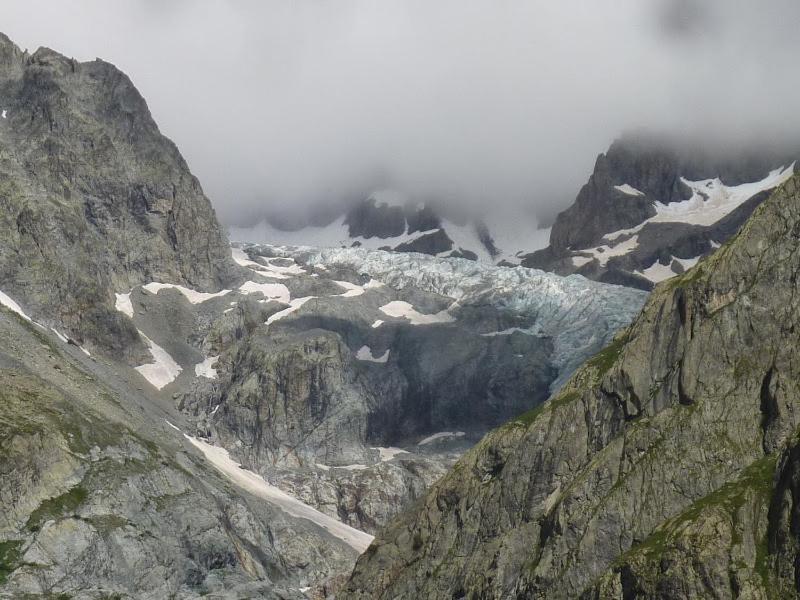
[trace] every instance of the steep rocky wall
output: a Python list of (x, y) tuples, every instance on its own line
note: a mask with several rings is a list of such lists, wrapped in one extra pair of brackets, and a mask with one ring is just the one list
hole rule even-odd
[[(800, 238), (800, 183), (795, 176), (760, 206), (738, 236), (693, 270), (656, 288), (640, 317), (607, 348), (579, 370), (562, 391), (537, 410), (489, 434), (418, 504), (390, 525), (361, 558), (341, 598), (441, 597), (496, 598), (572, 598), (586, 591), (629, 552), (655, 546), (672, 521), (688, 511), (691, 526), (701, 530), (704, 507), (721, 498), (749, 516), (728, 530), (743, 549), (728, 559), (716, 546), (724, 545), (716, 535), (694, 536), (700, 557), (713, 554), (734, 564), (741, 580), (764, 596), (773, 583), (798, 591), (790, 577), (796, 554), (793, 534), (770, 537), (764, 557), (765, 504), (776, 484), (772, 466), (796, 432), (800, 418), (798, 381), (800, 373), (800, 307), (797, 303)], [(793, 507), (791, 491), (781, 491), (781, 509), (771, 507), (770, 516), (790, 524)], [(686, 588), (658, 589), (657, 597), (680, 598), (693, 591), (691, 580)], [(639, 579), (653, 581), (658, 575), (649, 570)], [(712, 585), (722, 598), (727, 588)]]
[(4, 118), (0, 119), (0, 258), (0, 288), (41, 321), (61, 327), (80, 341), (86, 340), (119, 354), (137, 337), (130, 324), (113, 309), (113, 292), (126, 292), (134, 285), (150, 281), (180, 283), (205, 290), (217, 290), (235, 276), (226, 240), (209, 202), (175, 146), (160, 133), (145, 103), (128, 78), (114, 66), (99, 60), (82, 64), (43, 47), (32, 55), (19, 50), (7, 37), (0, 35), (0, 102)]

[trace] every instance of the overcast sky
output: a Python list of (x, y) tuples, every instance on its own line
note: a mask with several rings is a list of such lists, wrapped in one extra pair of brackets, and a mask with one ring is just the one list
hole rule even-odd
[(795, 134), (800, 130), (800, 1), (788, 0), (324, 0), (3, 0), (2, 30), (24, 49), (44, 45), (84, 61), (99, 56), (123, 69), (143, 94), (163, 132), (176, 142), (225, 221), (239, 221), (265, 206), (295, 206), (356, 196), (373, 187), (396, 187), (420, 196), (489, 204), (500, 201), (531, 203), (545, 221), (569, 203), (590, 172), (595, 158), (621, 131), (632, 128), (769, 136)]

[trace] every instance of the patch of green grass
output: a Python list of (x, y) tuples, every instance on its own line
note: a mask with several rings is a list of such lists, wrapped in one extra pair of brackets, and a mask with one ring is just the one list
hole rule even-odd
[[(739, 479), (725, 484), (717, 490), (697, 500), (679, 515), (666, 522), (663, 526), (656, 530), (642, 543), (634, 547), (620, 558), (619, 564), (623, 564), (632, 553), (643, 554), (651, 558), (657, 558), (663, 555), (672, 545), (683, 525), (688, 522), (696, 521), (705, 510), (716, 508), (721, 508), (730, 515), (732, 523), (736, 520), (736, 515), (746, 500), (747, 491), (753, 491), (765, 502), (769, 503), (772, 492), (772, 482), (776, 464), (776, 456), (767, 456), (755, 462), (745, 469)], [(766, 566), (766, 550), (764, 546), (762, 561), (763, 574), (767, 577)]]
[(0, 585), (4, 584), (7, 580), (9, 575), (20, 565), (21, 557), (20, 548), (23, 542), (19, 540), (12, 540), (10, 541), (0, 542)]
[(596, 369), (599, 378), (601, 377), (616, 363), (628, 341), (628, 335), (622, 335), (616, 339), (593, 357), (587, 361), (587, 365)]
[(40, 505), (30, 516), (26, 524), (26, 528), (32, 531), (37, 531), (43, 523), (50, 519), (74, 512), (88, 497), (88, 493), (86, 489), (78, 485), (61, 495), (44, 501)]
[(520, 426), (529, 427), (547, 407), (554, 409), (567, 404), (580, 398), (580, 393), (576, 391), (571, 391), (563, 393), (551, 398), (534, 408), (522, 414), (510, 421), (507, 425), (512, 426)]

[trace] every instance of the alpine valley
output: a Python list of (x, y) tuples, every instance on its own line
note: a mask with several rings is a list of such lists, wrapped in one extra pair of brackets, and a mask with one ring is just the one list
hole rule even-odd
[(28, 54), (0, 33), (0, 588), (2, 599), (243, 599), (768, 598), (800, 595), (800, 412), (797, 290), (800, 249), (800, 180), (794, 174), (797, 147), (723, 154), (653, 134), (629, 134), (610, 145), (575, 200), (548, 229), (521, 214), (461, 211), (393, 189), (374, 190), (342, 208), (297, 222), (273, 216), (250, 228), (224, 228), (175, 145), (162, 134), (129, 77), (105, 61), (79, 62), (44, 47)]

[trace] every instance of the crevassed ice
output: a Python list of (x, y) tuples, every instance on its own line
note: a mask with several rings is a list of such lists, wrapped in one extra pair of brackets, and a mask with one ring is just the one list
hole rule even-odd
[(557, 389), (581, 363), (607, 345), (618, 330), (630, 323), (643, 305), (648, 293), (639, 290), (591, 281), (579, 275), (564, 277), (534, 269), (496, 266), (458, 258), (438, 258), (416, 253), (398, 253), (358, 248), (331, 248), (314, 251), (283, 248), (283, 252), (310, 266), (348, 268), (374, 278), (395, 289), (414, 287), (452, 298), (461, 305), (488, 304), (501, 308), (507, 308), (530, 318), (536, 331), (553, 339), (554, 347), (553, 363), (560, 373), (552, 388)]

